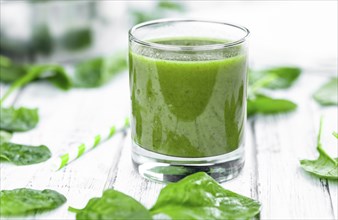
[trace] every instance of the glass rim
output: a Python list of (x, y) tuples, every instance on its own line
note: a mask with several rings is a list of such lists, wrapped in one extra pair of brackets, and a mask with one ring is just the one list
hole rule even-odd
[[(192, 19), (156, 19), (158, 20), (153, 20), (141, 23), (136, 25), (129, 29), (129, 40), (145, 46), (157, 49), (165, 50), (178, 51), (198, 51), (207, 50), (222, 49), (235, 46), (245, 42), (250, 33), (250, 32), (247, 28), (243, 26), (225, 22), (217, 21), (206, 20)], [(156, 43), (144, 40), (137, 38), (134, 34), (137, 29), (158, 24), (165, 23), (174, 23), (177, 22), (199, 22), (216, 24), (230, 26), (241, 30), (245, 33), (243, 37), (239, 38), (238, 40), (234, 40), (230, 42), (224, 43), (219, 43), (204, 45), (192, 46), (172, 45), (168, 45)]]

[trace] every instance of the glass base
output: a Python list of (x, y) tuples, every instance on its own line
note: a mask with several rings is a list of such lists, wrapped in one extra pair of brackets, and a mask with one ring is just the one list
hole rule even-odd
[(198, 172), (205, 172), (219, 182), (223, 182), (235, 178), (241, 171), (244, 165), (244, 146), (241, 146), (236, 150), (226, 154), (211, 157), (193, 158), (187, 158), (168, 156), (152, 152), (144, 149), (135, 143), (133, 141), (132, 152), (132, 159), (134, 167), (140, 175), (148, 179), (159, 182), (176, 182), (189, 175)]

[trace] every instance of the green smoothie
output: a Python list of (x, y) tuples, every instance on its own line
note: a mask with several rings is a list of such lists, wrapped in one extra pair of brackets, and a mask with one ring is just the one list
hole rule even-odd
[[(216, 51), (188, 52), (184, 55), (173, 52), (161, 51), (155, 54), (143, 48), (140, 52), (130, 52), (129, 56), (130, 74), (130, 83), (132, 107), (132, 138), (135, 143), (146, 150), (165, 155), (180, 157), (205, 157), (221, 155), (234, 151), (243, 144), (244, 131), (246, 115), (246, 74), (247, 68), (245, 55), (238, 54), (227, 58), (222, 54), (228, 54), (229, 49), (227, 48)], [(169, 45), (202, 45), (215, 44), (215, 40), (181, 38), (183, 39), (170, 39), (156, 40), (155, 43)], [(241, 48), (232, 48), (233, 54)]]

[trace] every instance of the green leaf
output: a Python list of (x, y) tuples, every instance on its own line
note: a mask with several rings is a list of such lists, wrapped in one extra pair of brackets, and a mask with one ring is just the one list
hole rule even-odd
[(150, 210), (151, 214), (154, 216), (168, 216), (172, 219), (250, 219), (255, 216), (260, 212), (260, 204), (256, 201), (225, 189), (209, 176), (206, 173), (200, 172), (189, 176), (176, 183), (169, 184), (161, 190), (160, 194), (156, 203)]
[(33, 29), (32, 44), (33, 47), (35, 52), (37, 52), (47, 55), (51, 53), (53, 49), (53, 39), (49, 28), (46, 22), (41, 24), (37, 24), (33, 25)]
[(303, 169), (317, 176), (328, 179), (338, 179), (338, 165), (337, 167), (338, 162), (338, 158), (334, 158), (335, 162), (334, 162), (325, 155), (328, 155), (324, 153), (320, 153), (319, 157), (315, 160), (301, 160), (300, 162)]
[(76, 219), (96, 220), (99, 219), (123, 220), (132, 219), (152, 219), (150, 214), (148, 210), (142, 205), (137, 201), (131, 197), (120, 192), (116, 191), (112, 189), (107, 189), (109, 190), (104, 191), (101, 198), (94, 198), (90, 199), (86, 206), (81, 210), (70, 207), (69, 210), (76, 213)]
[(85, 28), (80, 28), (74, 29), (72, 28), (63, 35), (60, 41), (63, 47), (69, 50), (75, 50), (73, 51), (80, 50), (86, 48), (90, 46), (93, 40), (92, 32), (90, 28), (84, 27)]
[(9, 83), (14, 81), (22, 77), (26, 73), (26, 69), (24, 66), (15, 64), (8, 58), (0, 55), (0, 70), (1, 68), (0, 75), (0, 82)]
[(333, 132), (333, 136), (337, 138), (338, 140), (338, 133), (337, 132)]
[(134, 8), (130, 9), (130, 13), (132, 24), (138, 24), (144, 22), (161, 18), (165, 17), (174, 13), (178, 14), (184, 12), (186, 8), (184, 4), (182, 2), (176, 1), (163, 0), (159, 0), (155, 6), (149, 9), (138, 8)]
[(22, 87), (32, 81), (38, 79), (45, 79), (49, 81), (59, 88), (66, 90), (71, 88), (71, 82), (65, 71), (63, 67), (58, 65), (35, 65), (28, 68), (28, 72), (22, 77), (16, 80), (5, 93), (1, 99), (1, 103), (2, 102), (14, 91)]
[(288, 100), (284, 99), (274, 99), (270, 97), (264, 95), (258, 94), (253, 98), (249, 98), (247, 101), (247, 113), (249, 117), (258, 113), (263, 114), (273, 114), (289, 112), (295, 110), (297, 106), (296, 104)]
[(167, 10), (178, 11), (180, 12), (185, 11), (185, 8), (183, 4), (182, 3), (182, 2), (173, 1), (165, 0), (162, 0), (158, 1), (157, 5), (157, 9), (160, 10), (162, 9)]
[(116, 55), (112, 57), (106, 58), (96, 58), (86, 61), (79, 63), (76, 67), (75, 71), (74, 86), (84, 88), (91, 88), (98, 87), (106, 83), (114, 77), (117, 74), (121, 72), (127, 68), (127, 62), (125, 56), (121, 54), (122, 55)]
[(39, 76), (39, 79), (43, 79), (47, 80), (53, 84), (57, 87), (63, 90), (67, 90), (71, 88), (72, 86), (71, 80), (68, 76), (63, 67), (59, 65), (49, 64), (51, 65), (48, 64), (44, 65), (37, 65), (31, 68), (30, 71), (35, 72), (35, 74)]
[(1, 115), (0, 120), (0, 130), (3, 130), (11, 132), (21, 132), (30, 130), (36, 127), (37, 124), (39, 120), (38, 111), (38, 109), (31, 109), (23, 107), (16, 109), (12, 107), (8, 108), (4, 108), (0, 107), (0, 111)]
[(322, 125), (322, 119), (321, 117), (317, 141), (317, 150), (319, 153), (319, 157), (315, 160), (301, 160), (300, 163), (302, 168), (308, 172), (320, 177), (328, 179), (338, 179), (338, 158), (334, 158), (330, 157), (327, 153), (322, 147), (321, 141)]
[(0, 145), (5, 142), (8, 142), (12, 137), (12, 133), (5, 131), (0, 130)]
[(301, 73), (301, 69), (294, 67), (276, 67), (274, 68), (266, 69), (258, 71), (250, 70), (249, 73), (249, 86), (248, 90), (247, 111), (248, 116), (254, 115), (258, 113), (263, 114), (272, 114), (283, 113), (291, 111), (296, 109), (297, 105), (290, 100), (282, 99), (275, 99), (259, 93), (262, 88), (275, 89), (282, 89), (289, 88), (299, 76)]
[(289, 88), (301, 74), (301, 69), (296, 67), (290, 67), (284, 66), (286, 67), (278, 67), (261, 70), (258, 71), (254, 70), (250, 70), (249, 73), (249, 84), (252, 85), (257, 81), (261, 80), (266, 77), (269, 77), (274, 76), (274, 80), (271, 81), (263, 86), (263, 88), (276, 89), (282, 89)]
[(324, 84), (313, 94), (313, 98), (320, 104), (323, 106), (336, 105), (338, 105), (338, 77), (335, 77), (333, 78)]
[(152, 20), (157, 19), (160, 17), (157, 12), (152, 13), (150, 12), (146, 12), (142, 10), (136, 9), (131, 9), (130, 12), (132, 23), (134, 25), (144, 22)]
[(18, 188), (20, 189), (6, 190), (1, 190), (0, 195), (0, 216), (21, 216), (25, 215), (34, 214), (37, 212), (42, 212), (52, 210), (57, 208), (66, 202), (67, 200), (63, 195), (55, 191), (47, 189), (40, 191), (41, 190), (36, 190), (24, 188)]
[(51, 157), (51, 153), (50, 151), (47, 147), (43, 145), (39, 146), (32, 146), (17, 144), (6, 142), (0, 144), (0, 158), (1, 158), (16, 165), (29, 165), (43, 162), (47, 160)]

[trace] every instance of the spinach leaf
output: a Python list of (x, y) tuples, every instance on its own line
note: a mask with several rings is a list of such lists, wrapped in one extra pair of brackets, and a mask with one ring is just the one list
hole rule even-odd
[(4, 108), (0, 107), (0, 111), (1, 115), (0, 120), (0, 129), (3, 130), (11, 132), (21, 132), (30, 130), (36, 127), (37, 124), (39, 120), (38, 111), (37, 109), (30, 109), (22, 107), (16, 109), (12, 107), (8, 108)]
[(53, 190), (46, 189), (41, 191), (40, 190), (36, 190), (25, 188), (18, 188), (20, 189), (6, 190), (1, 190), (0, 195), (0, 216), (21, 216), (31, 214), (35, 214), (35, 212), (42, 212), (55, 209), (64, 204), (67, 200), (63, 195)]
[(12, 137), (12, 133), (5, 131), (0, 130), (0, 145), (5, 142), (8, 142)]
[(6, 142), (0, 144), (0, 158), (12, 163), (16, 165), (29, 165), (43, 162), (47, 160), (51, 157), (51, 153), (49, 149), (45, 146), (44, 145), (38, 146), (32, 146), (17, 144)]
[(181, 2), (166, 0), (159, 0), (156, 7), (159, 10), (160, 9), (176, 11), (185, 11), (185, 7)]
[(286, 67), (278, 67), (260, 70), (250, 70), (249, 73), (249, 84), (251, 85), (255, 83), (255, 82), (264, 78), (274, 76), (274, 80), (264, 85), (264, 88), (275, 89), (282, 89), (289, 88), (301, 74), (301, 69), (296, 67), (290, 67), (284, 66)]
[(338, 77), (334, 77), (329, 81), (324, 84), (313, 94), (313, 98), (320, 104), (323, 106), (334, 105), (338, 105)]
[(86, 61), (80, 63), (76, 66), (75, 71), (74, 86), (78, 87), (87, 88), (91, 88), (98, 87), (108, 82), (114, 76), (127, 68), (127, 62), (125, 56), (121, 54), (112, 57), (106, 58), (96, 58)]
[(94, 198), (90, 199), (86, 206), (81, 210), (69, 207), (69, 211), (76, 212), (76, 219), (96, 220), (99, 219), (117, 219), (121, 220), (128, 219), (152, 219), (150, 214), (148, 210), (141, 204), (131, 197), (120, 192), (116, 191), (112, 189), (107, 189), (103, 194), (101, 198)]
[(90, 28), (84, 27), (85, 28), (80, 28), (74, 29), (72, 28), (67, 31), (61, 38), (60, 42), (62, 45), (64, 47), (69, 50), (80, 50), (86, 48), (90, 46), (92, 42), (92, 32)]
[(160, 17), (157, 12), (153, 13), (149, 12), (144, 12), (143, 10), (135, 9), (131, 9), (130, 11), (132, 23), (134, 25), (138, 24), (143, 22), (152, 20), (157, 19)]
[(320, 124), (317, 140), (317, 150), (319, 153), (319, 157), (315, 160), (301, 160), (300, 163), (302, 168), (308, 172), (320, 177), (328, 179), (338, 179), (338, 158), (334, 158), (330, 157), (327, 153), (322, 147), (321, 139), (322, 127), (322, 119), (321, 117)]
[(52, 52), (53, 48), (53, 39), (51, 34), (50, 29), (46, 23), (41, 23), (43, 24), (39, 24), (33, 25), (33, 34), (31, 42), (34, 52), (39, 53), (39, 52), (45, 55), (48, 55)]
[(247, 113), (249, 117), (258, 113), (263, 114), (270, 114), (283, 113), (291, 111), (295, 109), (296, 109), (297, 105), (294, 103), (288, 100), (284, 99), (274, 99), (270, 97), (263, 95), (259, 94), (252, 97), (247, 100)]
[(136, 24), (156, 19), (162, 18), (168, 15), (171, 15), (176, 12), (182, 12), (186, 10), (186, 9), (185, 5), (181, 2), (179, 1), (159, 0), (156, 5), (149, 10), (146, 10), (137, 8), (133, 8), (130, 10), (130, 14), (132, 19), (132, 24)]
[(28, 72), (22, 77), (16, 80), (5, 93), (1, 99), (2, 103), (13, 91), (22, 87), (28, 83), (34, 80), (39, 79), (45, 79), (49, 81), (59, 88), (66, 90), (71, 88), (71, 83), (70, 79), (65, 72), (64, 68), (62, 66), (56, 65), (50, 64), (52, 65), (45, 64), (47, 65), (35, 65), (28, 68)]
[(290, 87), (293, 83), (299, 76), (301, 72), (301, 69), (294, 67), (278, 67), (258, 71), (250, 70), (249, 73), (249, 86), (248, 90), (247, 111), (248, 116), (254, 115), (258, 113), (265, 114), (272, 114), (283, 113), (291, 111), (296, 109), (297, 105), (290, 100), (282, 99), (275, 99), (262, 94), (259, 92), (262, 88), (275, 89), (282, 89)]
[(221, 186), (212, 178), (205, 173), (200, 172), (189, 176), (176, 183), (169, 184), (161, 190), (160, 194), (156, 203), (150, 210), (151, 214), (154, 216), (168, 216), (172, 219), (249, 219), (257, 215), (260, 211), (260, 204), (256, 201), (230, 191), (226, 190)]
[(337, 138), (338, 140), (338, 133), (337, 132), (333, 132), (333, 136)]
[(0, 82), (9, 83), (14, 81), (20, 78), (26, 73), (26, 69), (25, 67), (21, 65), (15, 64), (8, 58), (0, 55), (0, 70), (1, 68), (0, 75)]

